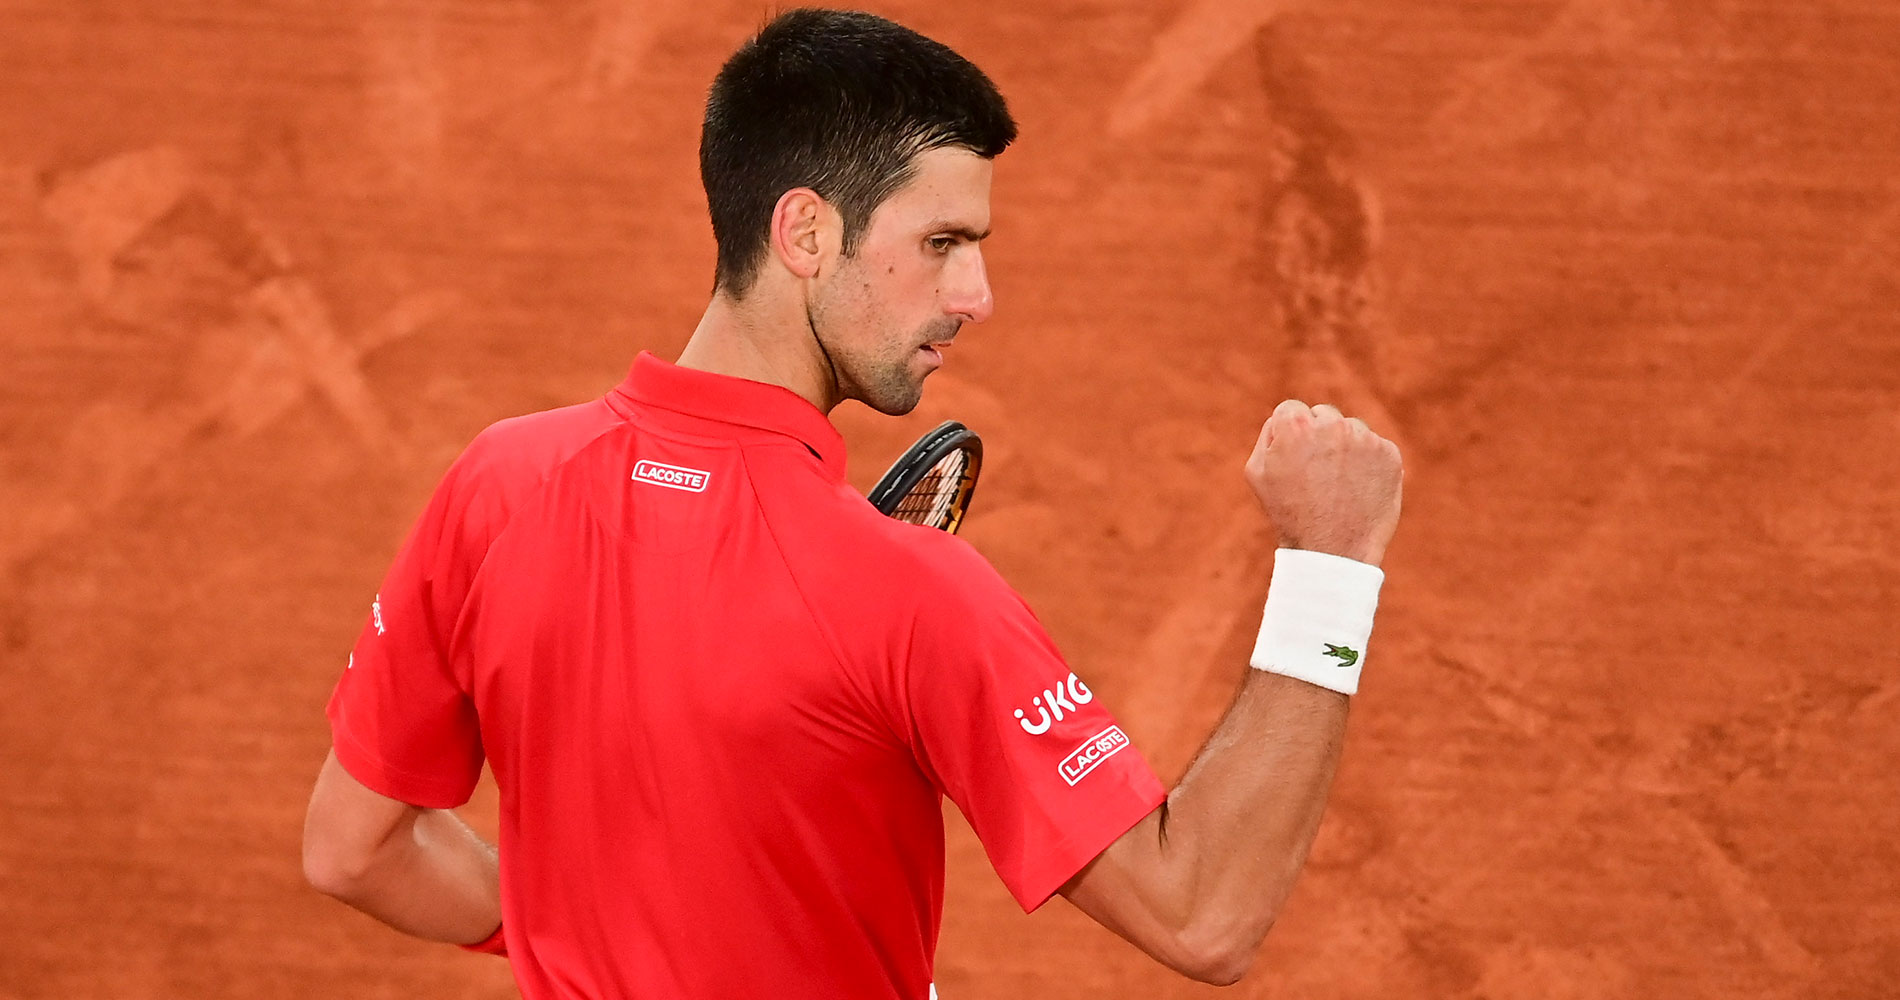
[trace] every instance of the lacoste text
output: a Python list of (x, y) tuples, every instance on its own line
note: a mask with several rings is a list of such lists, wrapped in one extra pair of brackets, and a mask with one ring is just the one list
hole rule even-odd
[(633, 480), (690, 492), (705, 492), (710, 476), (708, 472), (643, 460), (636, 464), (631, 476)]
[(1129, 740), (1118, 725), (1111, 725), (1080, 746), (1059, 764), (1059, 772), (1070, 787), (1075, 785), (1104, 761), (1129, 745)]

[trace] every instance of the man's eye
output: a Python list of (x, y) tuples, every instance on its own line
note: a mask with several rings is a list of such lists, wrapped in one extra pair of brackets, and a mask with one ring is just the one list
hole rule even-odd
[(928, 242), (932, 249), (939, 253), (946, 253), (954, 246), (955, 241), (952, 237), (944, 236), (930, 237)]

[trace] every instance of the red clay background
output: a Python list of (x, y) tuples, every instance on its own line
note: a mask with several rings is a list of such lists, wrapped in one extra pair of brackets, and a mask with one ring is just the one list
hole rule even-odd
[[(840, 411), (861, 486), (920, 430), (953, 415), (983, 432), (992, 457), (966, 534), (1018, 586), (1165, 777), (1179, 775), (1242, 676), (1271, 544), (1238, 470), (1260, 420), (1285, 395), (1338, 402), (1403, 442), (1408, 507), (1338, 789), (1305, 878), (1239, 997), (1884, 997), (1900, 977), (1899, 709), (1900, 296), (1900, 3), (1754, 0), (910, 2), (873, 6), (959, 48), (996, 78), (1021, 118), (1024, 139), (998, 162), (991, 264), (1000, 312), (964, 338), (910, 419)], [(320, 709), (392, 552), (451, 457), (493, 419), (592, 397), (617, 381), (637, 349), (677, 352), (704, 303), (712, 257), (694, 159), (700, 100), (718, 63), (762, 17), (754, 0), (0, 0), (0, 997), (16, 998), (512, 996), (503, 963), (401, 938), (302, 887), (296, 849), (304, 797), (328, 741)], [(1060, 903), (1018, 914), (952, 809), (951, 880), (938, 978), (945, 1000), (1203, 996)]]

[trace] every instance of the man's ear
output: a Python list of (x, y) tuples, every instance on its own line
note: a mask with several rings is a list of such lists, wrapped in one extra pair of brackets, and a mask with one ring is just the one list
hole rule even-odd
[(811, 279), (821, 273), (841, 247), (842, 228), (840, 215), (811, 188), (800, 187), (785, 191), (775, 206), (771, 220), (770, 243), (777, 258), (794, 276)]

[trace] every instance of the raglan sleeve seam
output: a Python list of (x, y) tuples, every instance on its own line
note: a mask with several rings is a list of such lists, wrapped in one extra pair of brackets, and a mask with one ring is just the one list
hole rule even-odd
[[(821, 637), (827, 652), (845, 677), (851, 677), (850, 661), (830, 624), (820, 611), (793, 560), (787, 555), (777, 528), (757, 488), (747, 447), (741, 445), (739, 451), (741, 464), (746, 470), (746, 479), (756, 509), (782, 565), (783, 565), (808, 619)], [(910, 749), (912, 744), (906, 734), (895, 731), (885, 713), (877, 710), (874, 699), (866, 698), (868, 713), (897, 745)]]

